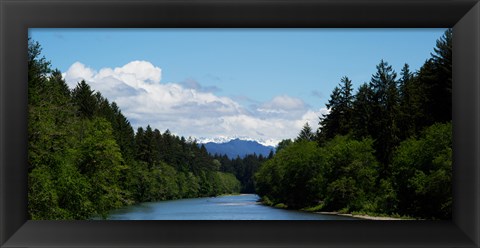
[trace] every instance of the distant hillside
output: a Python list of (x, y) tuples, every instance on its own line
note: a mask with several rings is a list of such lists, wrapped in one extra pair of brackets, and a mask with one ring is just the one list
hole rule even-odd
[(239, 155), (242, 159), (246, 155), (255, 153), (258, 155), (262, 154), (264, 156), (268, 156), (271, 150), (276, 150), (271, 146), (265, 146), (255, 141), (251, 141), (236, 139), (230, 141), (225, 143), (219, 143), (209, 142), (204, 144), (208, 152), (213, 155), (216, 154), (226, 154), (230, 158), (235, 158)]

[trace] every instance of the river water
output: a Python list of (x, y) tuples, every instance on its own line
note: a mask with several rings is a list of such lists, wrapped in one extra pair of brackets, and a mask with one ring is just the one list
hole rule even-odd
[(258, 202), (259, 198), (256, 194), (244, 194), (238, 195), (187, 199), (143, 203), (115, 210), (110, 213), (108, 217), (109, 220), (358, 220), (355, 218), (339, 216), (318, 214), (292, 210), (279, 209), (262, 205)]

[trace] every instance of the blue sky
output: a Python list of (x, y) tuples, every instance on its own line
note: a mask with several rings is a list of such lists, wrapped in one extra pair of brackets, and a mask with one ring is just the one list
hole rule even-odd
[[(445, 29), (30, 29), (30, 36), (42, 45), (45, 57), (52, 62), (52, 66), (64, 72), (67, 81), (73, 87), (80, 78), (90, 80), (93, 88), (100, 91), (111, 100), (117, 102), (134, 127), (149, 124), (163, 131), (167, 128), (180, 135), (210, 138), (216, 136), (242, 136), (258, 139), (270, 139), (274, 141), (285, 138), (294, 138), (304, 120), (315, 126), (313, 113), (325, 112), (325, 105), (331, 92), (343, 76), (348, 76), (353, 82), (355, 89), (361, 83), (369, 81), (381, 59), (386, 60), (398, 73), (404, 63), (408, 63), (412, 70), (416, 70), (429, 58), (437, 39), (441, 37)], [(217, 122), (205, 120), (187, 127), (186, 119), (198, 120), (202, 115)], [(290, 115), (289, 124), (268, 127), (269, 122), (287, 120)], [(169, 96), (178, 97), (167, 102), (167, 95), (160, 99), (162, 90), (170, 92)], [(144, 83), (128, 81), (126, 73)], [(246, 119), (244, 127), (238, 126), (242, 119)], [(269, 129), (286, 129), (270, 133)], [(134, 104), (145, 104), (142, 109)], [(136, 95), (137, 100), (127, 94)], [(310, 109), (310, 114), (304, 115)]]

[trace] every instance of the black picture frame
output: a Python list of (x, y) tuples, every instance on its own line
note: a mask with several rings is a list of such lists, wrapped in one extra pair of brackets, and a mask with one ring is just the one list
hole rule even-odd
[[(256, 0), (99, 0), (0, 0), (0, 217), (0, 247), (9, 247), (479, 247), (480, 241), (479, 188), (480, 160), (480, 4), (475, 0)], [(106, 27), (111, 28), (188, 27), (249, 28), (261, 27), (282, 28), (393, 27), (414, 28), (453, 27), (453, 159), (454, 207), (452, 221), (206, 221), (27, 221), (27, 29), (38, 27), (73, 28), (78, 27)]]

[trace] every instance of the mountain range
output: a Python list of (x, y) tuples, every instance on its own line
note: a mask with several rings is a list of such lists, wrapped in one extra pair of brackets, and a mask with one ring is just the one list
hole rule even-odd
[(275, 148), (272, 146), (266, 146), (261, 144), (256, 141), (250, 140), (244, 140), (237, 138), (226, 142), (218, 143), (214, 142), (210, 142), (204, 143), (205, 147), (209, 153), (213, 155), (216, 154), (223, 154), (227, 155), (231, 160), (239, 156), (242, 158), (246, 155), (254, 153), (258, 155), (262, 154), (264, 156), (268, 156), (271, 151), (275, 151)]

